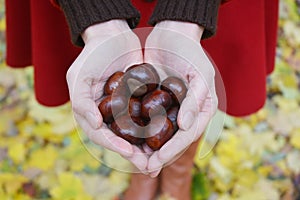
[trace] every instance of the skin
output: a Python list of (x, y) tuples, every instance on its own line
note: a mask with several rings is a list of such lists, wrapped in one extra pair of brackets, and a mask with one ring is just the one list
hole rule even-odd
[[(67, 75), (67, 79), (74, 115), (76, 120), (87, 136), (91, 140), (95, 143), (118, 153), (136, 166), (138, 170), (153, 177), (157, 176), (164, 165), (168, 164), (177, 155), (181, 153), (193, 142), (197, 140), (205, 129), (209, 121), (215, 113), (217, 106), (217, 98), (215, 93), (214, 76), (214, 71), (213, 66), (200, 44), (200, 40), (204, 29), (196, 24), (186, 22), (164, 21), (157, 23), (148, 37), (146, 41), (145, 51), (143, 56), (139, 40), (129, 27), (125, 20), (111, 20), (106, 22), (101, 23), (90, 26), (83, 32), (82, 37), (85, 43), (85, 47), (69, 69)], [(172, 71), (182, 76), (188, 87), (187, 96), (182, 102), (178, 115), (177, 121), (179, 129), (172, 139), (170, 140), (158, 150), (149, 155), (145, 155), (142, 150), (136, 147), (125, 140), (117, 136), (103, 124), (103, 118), (97, 107), (97, 101), (103, 94), (103, 86), (110, 75), (117, 71), (123, 71), (130, 66), (141, 63), (160, 64), (160, 66), (171, 66)], [(108, 40), (113, 36), (115, 40)], [(112, 64), (112, 61), (119, 58)], [(165, 70), (167, 75), (169, 70)], [(128, 54), (124, 53), (132, 52)]]

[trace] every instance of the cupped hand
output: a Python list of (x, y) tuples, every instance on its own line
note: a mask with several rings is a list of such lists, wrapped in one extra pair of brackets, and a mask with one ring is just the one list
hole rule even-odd
[(93, 25), (86, 29), (82, 35), (85, 45), (82, 51), (67, 72), (67, 79), (72, 107), (76, 121), (91, 141), (108, 149), (118, 153), (122, 156), (130, 161), (141, 171), (145, 171), (148, 159), (140, 149), (114, 134), (106, 125), (103, 121), (101, 114), (98, 109), (97, 104), (103, 93), (103, 86), (110, 75), (117, 71), (122, 71), (131, 65), (138, 64), (143, 62), (143, 57), (139, 40), (135, 34), (131, 31), (125, 20), (113, 20)]
[(186, 82), (188, 89), (187, 94), (181, 105), (178, 115), (177, 122), (180, 128), (174, 136), (164, 145), (159, 150), (154, 152), (149, 159), (147, 169), (153, 177), (157, 176), (163, 166), (170, 163), (179, 156), (194, 142), (198, 140), (205, 129), (210, 120), (216, 112), (218, 101), (215, 90), (215, 81), (214, 79), (215, 73), (213, 65), (207, 56), (200, 43), (200, 40), (203, 32), (203, 28), (195, 24), (186, 22), (166, 21), (162, 21), (156, 25), (146, 40), (144, 61), (151, 64), (164, 71), (168, 76), (173, 75), (178, 76)]

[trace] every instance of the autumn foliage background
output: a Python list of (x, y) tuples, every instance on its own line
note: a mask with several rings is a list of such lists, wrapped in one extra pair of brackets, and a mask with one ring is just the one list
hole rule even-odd
[[(7, 200), (48, 199), (59, 200), (103, 200), (116, 199), (127, 188), (130, 175), (108, 167), (98, 161), (96, 157), (107, 163), (117, 163), (117, 169), (129, 165), (126, 161), (120, 160), (109, 151), (99, 148), (90, 154), (84, 146), (85, 141), (80, 139), (81, 132), (75, 125), (69, 104), (54, 108), (43, 107), (36, 102), (33, 92), (33, 67), (15, 70), (5, 66), (5, 21), (4, 0), (0, 0), (0, 200)], [(192, 191), (195, 200), (289, 200), (300, 200), (300, 49), (300, 1), (292, 0), (281, 0), (275, 71), (268, 78), (268, 90), (267, 101), (263, 109), (257, 113), (247, 117), (241, 118), (227, 117), (225, 123), (224, 130), (218, 143), (211, 153), (203, 159), (195, 159), (194, 176)], [(166, 196), (159, 199), (167, 199)]]

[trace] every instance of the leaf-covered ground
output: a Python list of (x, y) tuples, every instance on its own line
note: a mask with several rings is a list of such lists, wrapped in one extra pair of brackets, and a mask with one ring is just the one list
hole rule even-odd
[[(300, 50), (300, 2), (293, 0), (281, 0), (280, 4), (279, 35), (275, 71), (268, 79), (268, 96), (266, 106), (257, 113), (245, 118), (239, 118), (227, 117), (224, 130), (218, 143), (212, 152), (204, 159), (195, 159), (194, 176), (192, 191), (195, 200), (280, 200), (300, 200)], [(32, 88), (32, 67), (16, 70), (8, 68), (5, 64), (5, 16), (3, 0), (0, 0), (0, 128), (0, 200), (11, 200), (42, 199), (65, 200), (101, 200), (118, 199), (118, 195), (124, 191), (128, 185), (130, 175), (107, 167), (99, 162), (95, 157), (113, 164), (116, 157), (110, 152), (101, 149), (91, 150), (93, 157), (83, 145), (74, 122), (69, 104), (54, 108), (41, 107), (35, 100)], [(118, 161), (118, 168), (126, 167), (128, 163), (124, 161)]]

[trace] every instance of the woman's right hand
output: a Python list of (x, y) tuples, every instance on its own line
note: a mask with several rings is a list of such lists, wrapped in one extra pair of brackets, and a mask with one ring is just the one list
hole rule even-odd
[(68, 70), (67, 75), (67, 79), (72, 107), (76, 121), (91, 141), (108, 149), (118, 153), (125, 158), (130, 161), (141, 171), (144, 172), (147, 166), (148, 159), (140, 149), (114, 134), (106, 125), (103, 121), (101, 114), (98, 109), (97, 102), (103, 94), (103, 86), (110, 75), (117, 71), (122, 71), (131, 65), (138, 64), (143, 62), (143, 57), (139, 39), (131, 30), (125, 20), (112, 20), (101, 23), (91, 26), (85, 30), (82, 36), (85, 46), (80, 54)]

